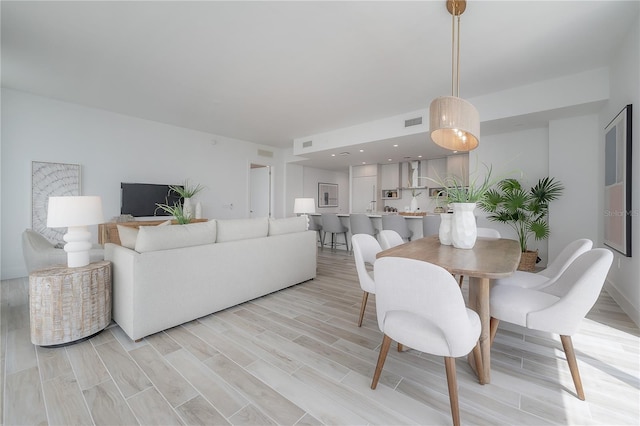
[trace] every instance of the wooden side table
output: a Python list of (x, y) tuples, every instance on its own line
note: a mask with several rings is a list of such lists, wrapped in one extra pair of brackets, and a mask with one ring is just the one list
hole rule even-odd
[(29, 277), (30, 317), (31, 340), (33, 344), (43, 346), (64, 344), (90, 336), (104, 329), (111, 322), (111, 263), (107, 261), (99, 261), (83, 267), (69, 268), (63, 265), (50, 267), (32, 272)]

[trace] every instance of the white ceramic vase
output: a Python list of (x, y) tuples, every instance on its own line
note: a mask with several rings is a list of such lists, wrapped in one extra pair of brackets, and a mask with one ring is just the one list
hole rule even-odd
[(196, 204), (195, 211), (195, 218), (197, 219), (201, 219), (203, 218), (202, 205), (200, 201), (199, 200)]
[(451, 237), (453, 246), (457, 248), (466, 249), (470, 249), (474, 246), (477, 236), (477, 226), (475, 217), (473, 212), (476, 207), (476, 203), (452, 203), (453, 211), (451, 229)]
[(183, 203), (183, 212), (184, 216), (189, 217), (193, 217), (193, 207), (191, 202), (191, 198), (184, 198)]
[(413, 196), (415, 197), (412, 197), (411, 204), (410, 203), (411, 212), (416, 212), (418, 209), (418, 204), (417, 197)]
[(439, 231), (439, 240), (442, 245), (452, 245), (451, 232), (451, 220), (453, 215), (445, 213), (440, 214), (441, 220)]

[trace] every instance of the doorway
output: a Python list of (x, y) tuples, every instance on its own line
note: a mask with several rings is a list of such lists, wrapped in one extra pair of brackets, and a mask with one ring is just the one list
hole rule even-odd
[(250, 166), (250, 185), (249, 218), (264, 217), (271, 217), (271, 167), (269, 166), (256, 164), (251, 163)]

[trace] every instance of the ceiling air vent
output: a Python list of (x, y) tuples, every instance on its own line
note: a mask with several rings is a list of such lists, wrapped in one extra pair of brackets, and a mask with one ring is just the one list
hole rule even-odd
[(304, 148), (308, 148), (312, 146), (312, 141), (306, 141), (302, 143), (302, 147)]
[(405, 120), (405, 127), (408, 127), (422, 124), (422, 117), (418, 117), (416, 118)]
[(258, 149), (258, 155), (260, 156), (272, 158), (273, 156), (273, 152), (271, 151), (260, 149)]

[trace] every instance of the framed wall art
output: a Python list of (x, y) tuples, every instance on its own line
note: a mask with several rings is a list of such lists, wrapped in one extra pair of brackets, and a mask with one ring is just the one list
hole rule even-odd
[(326, 183), (318, 183), (318, 208), (327, 207), (338, 207), (338, 184)]
[(605, 160), (604, 205), (604, 244), (626, 256), (631, 258), (631, 200), (632, 190), (631, 186), (632, 158), (632, 105), (626, 105), (605, 128)]
[(47, 228), (47, 222), (48, 200), (50, 196), (79, 196), (81, 189), (81, 174), (80, 165), (76, 164), (42, 162), (32, 161), (32, 229), (36, 231), (53, 243), (63, 243), (63, 237), (66, 231), (64, 228)]

